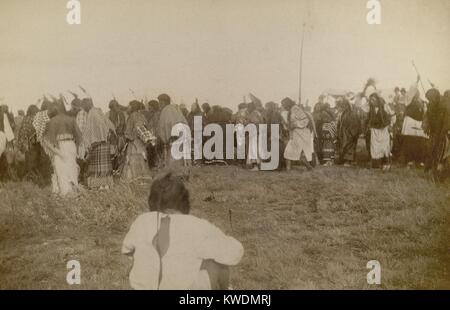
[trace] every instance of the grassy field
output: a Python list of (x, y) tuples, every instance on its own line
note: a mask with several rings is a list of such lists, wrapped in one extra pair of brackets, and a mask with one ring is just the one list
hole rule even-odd
[[(420, 170), (395, 169), (389, 172), (351, 167), (318, 168), (310, 172), (299, 168), (291, 172), (252, 172), (231, 166), (192, 168), (187, 185), (191, 191), (192, 214), (208, 219), (243, 243), (246, 252), (240, 264), (232, 270), (231, 285), (236, 289), (450, 289), (450, 184), (436, 185), (426, 180)], [(110, 192), (84, 192), (76, 199), (58, 199), (52, 196), (49, 188), (41, 189), (30, 183), (9, 183), (0, 185), (0, 289), (128, 289), (129, 260), (120, 254), (121, 243), (130, 225), (138, 214), (146, 211), (149, 182), (116, 185)], [(81, 285), (69, 286), (66, 282), (66, 263), (73, 258), (81, 262)], [(382, 285), (369, 287), (366, 280), (368, 260), (377, 260), (381, 263)]]

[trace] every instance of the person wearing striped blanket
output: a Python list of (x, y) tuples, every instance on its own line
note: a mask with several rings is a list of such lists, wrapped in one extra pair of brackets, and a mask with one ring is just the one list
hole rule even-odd
[(87, 160), (88, 164), (87, 171), (87, 184), (90, 189), (109, 189), (112, 185), (113, 181), (112, 172), (112, 163), (110, 151), (110, 137), (115, 134), (115, 128), (113, 124), (103, 113), (99, 108), (92, 107), (92, 101), (89, 97), (88, 99), (83, 99), (82, 104), (84, 108), (89, 106), (87, 116), (83, 131), (83, 145), (87, 151)]

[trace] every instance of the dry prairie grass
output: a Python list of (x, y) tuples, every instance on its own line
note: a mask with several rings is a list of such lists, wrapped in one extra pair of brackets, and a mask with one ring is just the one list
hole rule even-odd
[[(382, 285), (374, 288), (393, 289), (450, 289), (450, 184), (436, 185), (428, 182), (418, 170), (395, 169), (388, 173), (368, 169), (335, 167), (317, 169), (311, 172), (296, 169), (290, 173), (270, 172), (250, 172), (231, 166), (192, 168), (187, 185), (191, 191), (192, 213), (209, 220), (242, 242), (245, 249), (244, 259), (232, 272), (231, 285), (236, 289), (371, 289), (366, 280), (366, 263), (373, 259), (380, 261), (382, 270)], [(137, 215), (147, 210), (148, 183), (119, 184), (108, 192), (84, 192), (76, 199), (55, 199), (49, 189), (41, 189), (30, 183), (0, 184), (0, 289), (128, 289), (128, 259), (120, 254), (121, 243), (130, 225)], [(66, 284), (66, 262), (75, 258), (81, 262), (81, 285), (73, 287)]]

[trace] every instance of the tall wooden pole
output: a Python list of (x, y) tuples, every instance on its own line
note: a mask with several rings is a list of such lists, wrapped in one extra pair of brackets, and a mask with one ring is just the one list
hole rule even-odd
[(302, 100), (302, 76), (303, 58), (303, 53), (304, 41), (304, 37), (306, 25), (306, 23), (304, 23), (303, 26), (301, 44), (300, 54), (300, 58), (299, 77), (299, 104), (301, 104)]

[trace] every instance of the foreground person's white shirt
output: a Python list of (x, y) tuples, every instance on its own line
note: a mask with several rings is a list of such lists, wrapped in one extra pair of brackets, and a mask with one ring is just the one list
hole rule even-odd
[[(240, 242), (233, 238), (225, 235), (222, 231), (207, 221), (191, 215), (172, 214), (170, 226), (170, 244), (167, 252), (162, 258), (163, 272), (160, 289), (181, 289), (210, 289), (209, 278), (206, 271), (200, 271), (200, 267), (204, 259), (212, 259), (218, 263), (231, 266), (238, 264), (243, 255), (243, 248)], [(154, 237), (157, 232), (157, 212), (149, 212), (139, 216), (132, 225), (123, 242), (122, 253), (127, 254), (133, 254), (134, 263), (129, 276), (131, 287), (135, 289), (157, 289), (159, 273), (159, 255), (152, 243)], [(160, 220), (166, 215), (160, 213)]]

